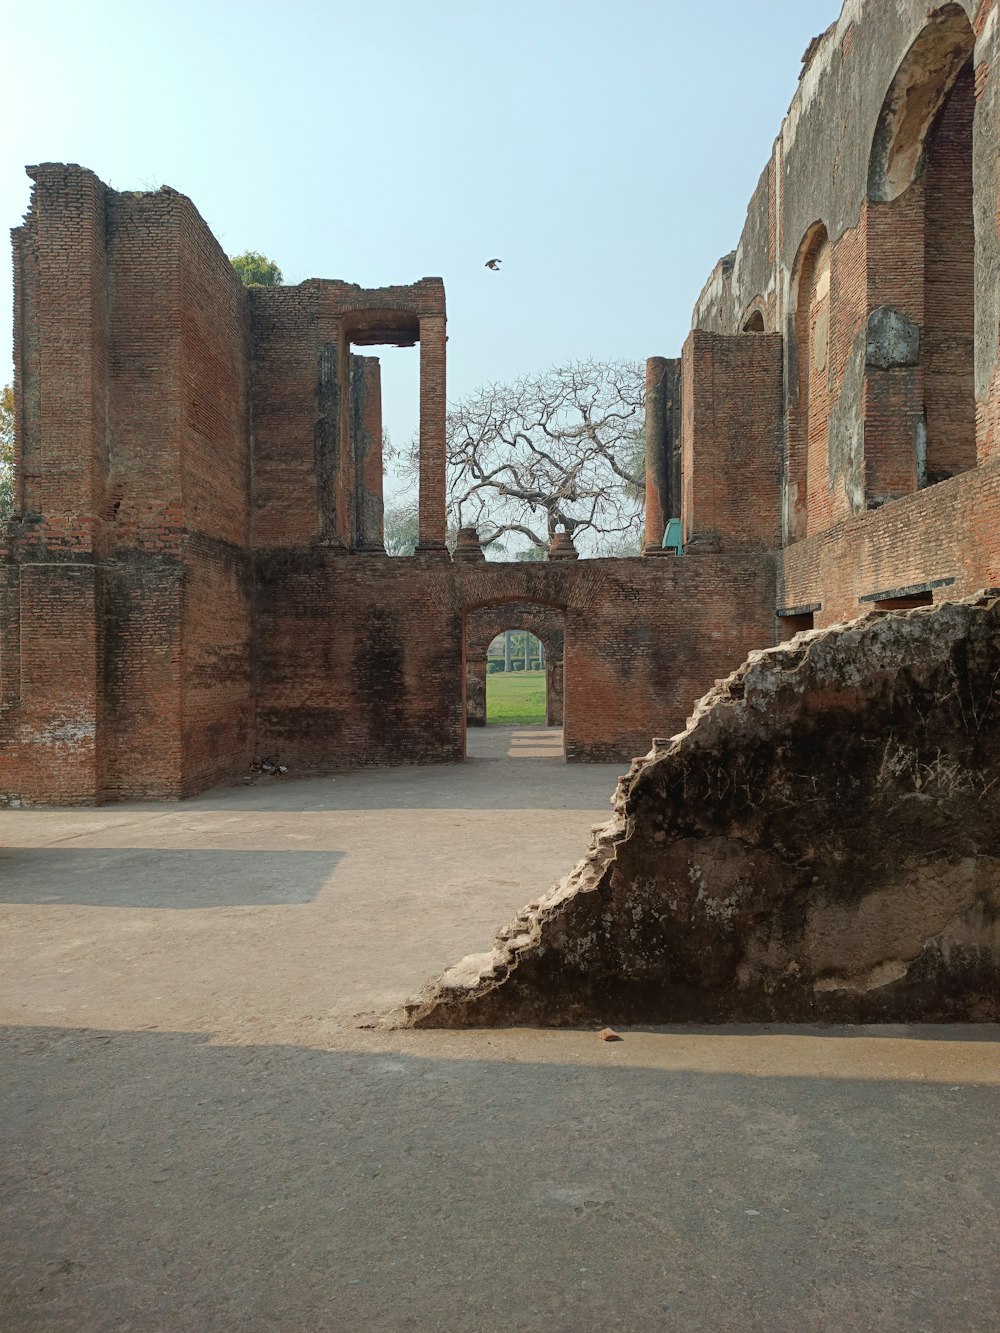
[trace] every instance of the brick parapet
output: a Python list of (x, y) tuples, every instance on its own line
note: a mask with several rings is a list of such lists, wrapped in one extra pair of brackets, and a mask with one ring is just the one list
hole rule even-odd
[(933, 594), (938, 601), (1000, 585), (1000, 463), (993, 463), (964, 473), (875, 510), (849, 517), (820, 534), (788, 547), (780, 556), (778, 570), (778, 607), (817, 605), (813, 623), (818, 627), (850, 619), (866, 610), (865, 598), (882, 591), (926, 585), (943, 580)]

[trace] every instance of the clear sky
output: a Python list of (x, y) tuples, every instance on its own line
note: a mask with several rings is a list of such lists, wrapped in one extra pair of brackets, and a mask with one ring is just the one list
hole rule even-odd
[[(439, 274), (445, 281), (449, 318), (449, 396), (572, 359), (677, 355), (695, 298), (717, 259), (736, 244), (750, 197), (794, 90), (804, 47), (839, 14), (840, 0), (393, 0), (287, 0), (281, 5), (229, 0), (35, 0), (7, 7), (3, 28), (5, 132), (0, 138), (0, 206), (5, 227), (17, 225), (28, 204), (27, 162), (78, 161), (119, 190), (172, 186), (190, 196), (229, 255), (253, 248), (278, 261), (288, 282), (329, 276), (375, 287)], [(416, 423), (417, 351), (384, 351), (386, 424), (396, 444), (406, 443)], [(9, 266), (0, 347), (0, 377), (10, 378)], [(504, 261), (499, 275), (483, 267), (495, 255)]]

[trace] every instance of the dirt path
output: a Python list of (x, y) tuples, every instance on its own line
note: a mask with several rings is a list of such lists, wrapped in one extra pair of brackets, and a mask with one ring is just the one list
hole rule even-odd
[(0, 1327), (14, 1329), (570, 1330), (643, 1329), (995, 1329), (998, 1296), (1000, 1039), (997, 1029), (631, 1031), (617, 1044), (580, 1032), (387, 1033), (359, 1028), (359, 1018), (392, 1006), (461, 954), (487, 947), (494, 929), (582, 854), (590, 825), (605, 817), (615, 769), (563, 765), (557, 732), (492, 730), (469, 737), (474, 758), (464, 766), (261, 782), (178, 804), (0, 815), (4, 1045), (2, 1115), (7, 1140)]

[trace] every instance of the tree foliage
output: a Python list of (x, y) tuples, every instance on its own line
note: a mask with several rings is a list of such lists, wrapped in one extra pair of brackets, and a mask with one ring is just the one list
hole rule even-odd
[(560, 367), (507, 384), (492, 384), (454, 405), (447, 414), (448, 514), (455, 527), (477, 526), (484, 549), (511, 533), (526, 539), (534, 553), (546, 551), (556, 531), (568, 531), (587, 553), (606, 554), (637, 550), (642, 519), (644, 455), (641, 446), (644, 393), (643, 367), (628, 361), (600, 362), (591, 360)]
[(230, 262), (242, 282), (246, 286), (256, 286), (275, 287), (283, 284), (282, 271), (275, 261), (269, 259), (259, 252), (248, 251), (243, 254), (231, 257)]
[(7, 384), (0, 392), (0, 522), (13, 512), (14, 496), (14, 400), (13, 387)]
[(408, 556), (413, 555), (419, 539), (419, 526), (418, 513), (415, 505), (403, 503), (395, 507), (387, 508), (384, 517), (384, 543), (387, 554), (394, 556)]

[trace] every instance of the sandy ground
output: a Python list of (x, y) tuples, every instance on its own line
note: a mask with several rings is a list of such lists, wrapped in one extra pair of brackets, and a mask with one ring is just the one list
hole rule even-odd
[(558, 732), (492, 730), (472, 734), (465, 766), (263, 781), (175, 804), (1, 814), (4, 1208), (0, 1252), (0, 1329), (304, 1329), (492, 1333), (501, 1330), (995, 1330), (1000, 1328), (1000, 1028), (980, 1027), (627, 1030), (619, 1044), (582, 1032), (397, 1033), (361, 1027), (463, 954), (487, 948), (495, 928), (579, 859), (592, 823), (605, 819), (616, 769), (563, 765)]

